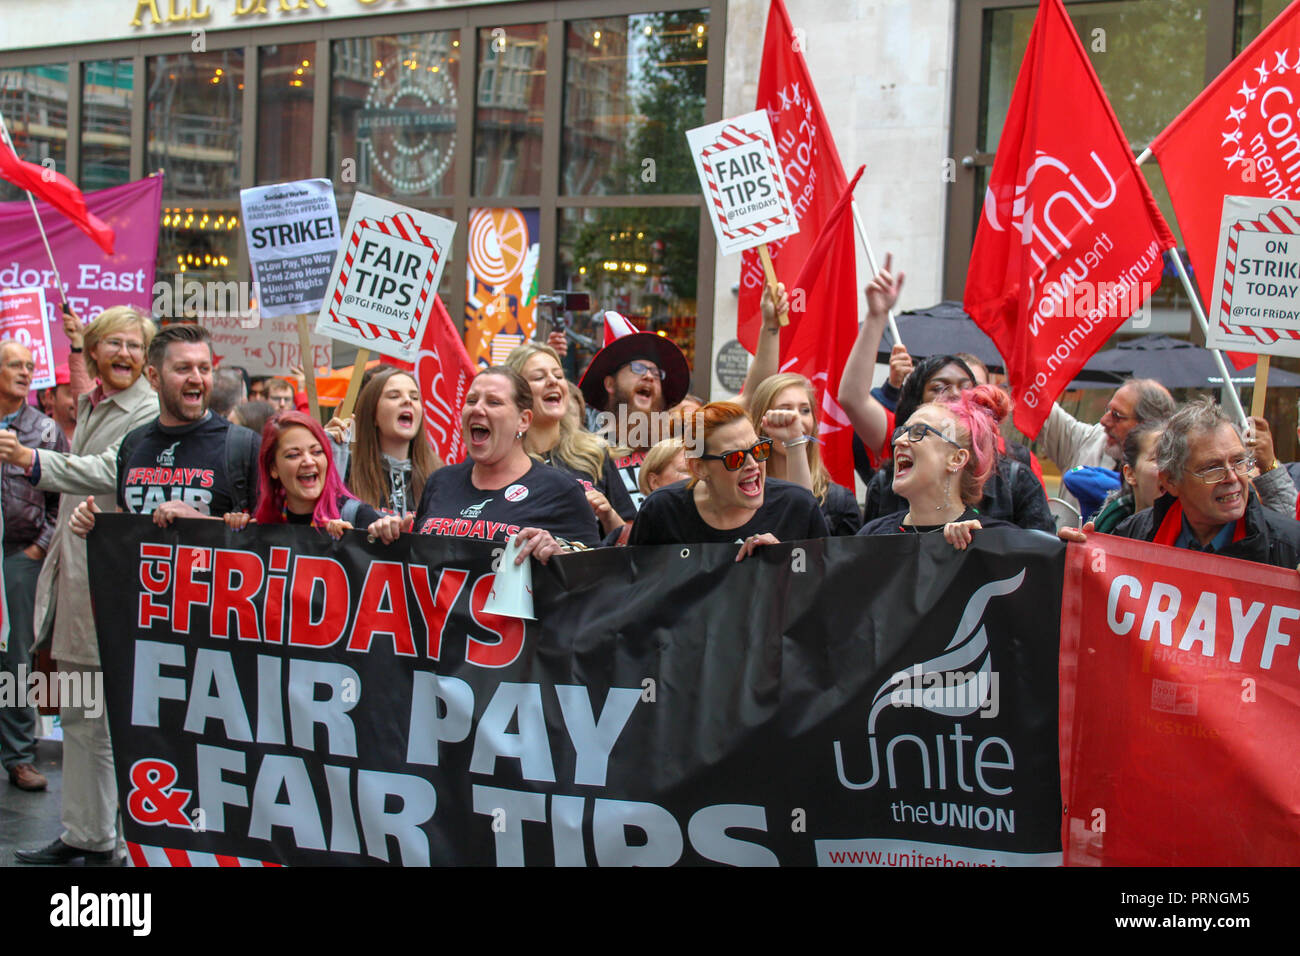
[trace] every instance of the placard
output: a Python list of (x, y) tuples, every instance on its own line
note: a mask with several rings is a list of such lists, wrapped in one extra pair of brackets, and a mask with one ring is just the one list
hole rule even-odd
[(1270, 355), (1300, 356), (1300, 203), (1268, 198), (1225, 196), (1222, 212), (1207, 347)]
[(0, 290), (0, 341), (13, 339), (26, 347), (31, 351), (35, 367), (30, 385), (32, 391), (48, 388), (55, 384), (54, 367), (43, 288), (34, 287), (24, 289)]
[(454, 238), (455, 222), (363, 193), (356, 194), (315, 329), (320, 334), (412, 363), (433, 309), (434, 296)]
[(244, 229), (254, 278), (258, 285), (260, 311), (263, 318), (316, 312), (320, 310), (340, 241), (338, 214), (332, 184), (328, 179), (313, 179), (242, 189), (240, 195)]
[(328, 367), (333, 365), (332, 339), (314, 334), (310, 337), (311, 351), (304, 362), (296, 322), (293, 317), (262, 317), (251, 322), (238, 316), (218, 315), (200, 315), (196, 321), (211, 332), (214, 358), (220, 365), (242, 367), (252, 376), (272, 375), (283, 376), (295, 365), (304, 369)]
[(798, 232), (798, 223), (777, 155), (776, 147), (766, 112), (761, 110), (687, 131), (686, 135), (702, 188), (711, 205), (711, 217), (721, 252), (725, 255), (739, 252)]

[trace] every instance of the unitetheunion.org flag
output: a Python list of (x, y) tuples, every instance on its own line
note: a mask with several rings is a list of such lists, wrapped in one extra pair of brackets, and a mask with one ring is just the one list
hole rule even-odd
[(999, 145), (970, 262), (964, 306), (1003, 354), (1017, 403), (1014, 422), (1024, 434), (1035, 437), (1057, 397), (1087, 360), (1159, 284), (1164, 254), (1175, 242), (1134, 162), (1132, 152), (1060, 0), (1041, 0)]

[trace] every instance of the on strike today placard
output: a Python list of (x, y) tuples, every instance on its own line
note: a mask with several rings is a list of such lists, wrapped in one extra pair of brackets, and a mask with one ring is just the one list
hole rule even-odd
[(411, 363), (415, 358), (433, 307), (434, 298), (455, 231), (455, 222), (362, 193), (356, 194), (316, 327), (316, 332)]
[(320, 309), (340, 240), (338, 216), (332, 184), (328, 179), (314, 179), (243, 189), (240, 194), (245, 233), (254, 277), (258, 284), (260, 312), (264, 318), (314, 312)]
[(736, 253), (798, 232), (798, 224), (778, 159), (774, 140), (766, 111), (758, 111), (691, 130), (686, 133), (703, 191), (710, 203), (712, 221), (722, 254)]
[(1254, 197), (1224, 196), (1207, 345), (1212, 348), (1273, 355), (1300, 356), (1300, 202)]
[(0, 341), (13, 339), (25, 346), (31, 351), (35, 368), (30, 387), (35, 390), (51, 387), (55, 384), (54, 367), (43, 288), (38, 287), (12, 290), (0, 290)]

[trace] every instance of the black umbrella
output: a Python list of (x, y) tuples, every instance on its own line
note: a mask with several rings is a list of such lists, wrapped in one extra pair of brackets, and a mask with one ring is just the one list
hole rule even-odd
[[(917, 360), (934, 355), (969, 353), (975, 355), (993, 372), (1005, 372), (1003, 359), (991, 339), (978, 327), (959, 302), (945, 301), (934, 306), (901, 314), (897, 318), (899, 333), (911, 356)], [(1112, 387), (1123, 380), (1111, 371), (1098, 370), (1090, 360), (1070, 387), (1086, 387), (1086, 383)], [(893, 343), (892, 335), (887, 329), (882, 337), (877, 361), (887, 364)]]
[[(1124, 377), (1154, 378), (1168, 388), (1217, 388), (1223, 385), (1221, 374), (1209, 350), (1167, 335), (1151, 334), (1121, 342), (1114, 348), (1096, 354), (1088, 363), (1090, 367), (1114, 373)], [(1280, 369), (1270, 369), (1267, 386), (1277, 388), (1300, 387), (1300, 376)], [(1254, 386), (1254, 367), (1238, 372), (1232, 370), (1232, 384), (1240, 386)], [(900, 322), (900, 333), (907, 339)]]

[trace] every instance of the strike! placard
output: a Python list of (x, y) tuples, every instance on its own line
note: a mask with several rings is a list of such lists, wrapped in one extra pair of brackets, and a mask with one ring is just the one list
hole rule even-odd
[(687, 131), (687, 137), (701, 185), (709, 204), (713, 224), (721, 253), (732, 254), (797, 233), (798, 224), (780, 165), (769, 121), (765, 111), (761, 110)]
[(1209, 317), (1208, 347), (1242, 352), (1275, 355), (1300, 356), (1300, 203), (1269, 198), (1224, 196), (1213, 296)]
[(356, 194), (316, 326), (318, 333), (409, 362), (415, 355), (433, 309), (434, 298), (455, 231), (455, 222), (363, 193)]
[(315, 312), (320, 309), (340, 242), (338, 215), (332, 184), (328, 179), (314, 179), (243, 189), (240, 194), (244, 228), (253, 274), (258, 284), (259, 308), (263, 318)]

